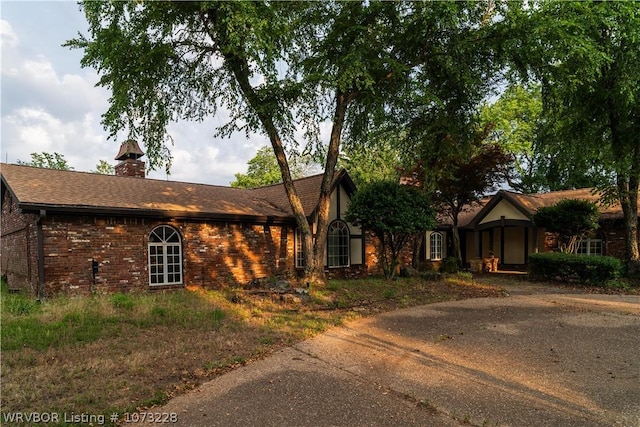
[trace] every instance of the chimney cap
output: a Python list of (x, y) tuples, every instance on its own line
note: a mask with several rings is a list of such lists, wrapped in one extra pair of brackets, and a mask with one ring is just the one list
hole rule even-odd
[(144, 154), (136, 141), (132, 139), (130, 139), (121, 144), (120, 148), (115, 160), (125, 160), (130, 158), (137, 159), (143, 156)]

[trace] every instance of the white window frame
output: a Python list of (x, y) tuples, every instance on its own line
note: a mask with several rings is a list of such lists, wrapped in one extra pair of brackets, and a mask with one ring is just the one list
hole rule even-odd
[(295, 233), (295, 262), (296, 268), (305, 268), (305, 260), (302, 242), (301, 234), (300, 229), (296, 228)]
[(329, 226), (327, 237), (327, 264), (329, 268), (333, 268), (348, 267), (350, 264), (350, 231), (348, 226), (343, 220), (334, 220)]
[(444, 238), (443, 233), (439, 232), (431, 232), (429, 236), (429, 259), (433, 261), (438, 261), (443, 259), (444, 252)]
[(183, 284), (183, 262), (181, 238), (180, 234), (175, 228), (165, 225), (161, 225), (154, 228), (149, 234), (148, 251), (149, 285), (153, 287), (157, 286), (176, 285)]
[(584, 238), (579, 241), (576, 251), (577, 254), (591, 256), (600, 256), (604, 255), (603, 248), (604, 250), (603, 240), (598, 238)]

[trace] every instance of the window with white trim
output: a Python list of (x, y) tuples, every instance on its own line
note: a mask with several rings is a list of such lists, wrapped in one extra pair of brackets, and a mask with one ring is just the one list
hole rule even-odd
[(443, 237), (442, 233), (436, 232), (430, 233), (429, 243), (430, 241), (430, 260), (441, 260), (443, 257)]
[(349, 255), (350, 251), (349, 244), (349, 229), (346, 223), (340, 220), (336, 220), (330, 224), (328, 232), (328, 239), (327, 243), (328, 255), (328, 267), (344, 267), (349, 265)]
[(603, 255), (603, 244), (602, 239), (588, 238), (583, 238), (578, 244), (576, 252), (578, 254), (588, 255), (595, 256), (599, 256)]
[(303, 246), (301, 233), (299, 229), (295, 229), (295, 256), (296, 268), (304, 268), (305, 264), (305, 259), (303, 250)]
[(164, 225), (156, 227), (150, 234), (148, 246), (149, 262), (149, 282), (151, 286), (182, 284), (182, 256), (181, 239), (179, 233), (173, 228), (169, 226)]

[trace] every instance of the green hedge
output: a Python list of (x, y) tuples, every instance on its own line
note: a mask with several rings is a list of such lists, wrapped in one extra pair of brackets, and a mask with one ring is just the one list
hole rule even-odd
[(539, 253), (530, 255), (529, 260), (529, 275), (532, 279), (539, 280), (548, 280), (577, 281), (583, 284), (603, 285), (610, 280), (620, 277), (623, 266), (622, 262), (618, 258), (603, 256), (590, 256), (560, 253)]

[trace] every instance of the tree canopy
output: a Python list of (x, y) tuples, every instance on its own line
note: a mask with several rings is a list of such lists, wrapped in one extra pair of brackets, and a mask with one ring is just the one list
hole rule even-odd
[(62, 154), (56, 152), (52, 153), (44, 152), (39, 153), (33, 152), (35, 153), (31, 153), (31, 161), (29, 162), (18, 160), (17, 164), (43, 168), (65, 170), (73, 170), (74, 168), (69, 165), (67, 161)]
[[(500, 131), (497, 140), (507, 153), (516, 156), (521, 177), (528, 173), (535, 179), (520, 182), (523, 190), (597, 183), (620, 201), (626, 216), (628, 258), (638, 260), (637, 225), (637, 197), (640, 180), (640, 110), (638, 99), (640, 52), (634, 48), (640, 38), (640, 9), (632, 2), (418, 2), (192, 2), (86, 1), (82, 3), (90, 31), (66, 44), (83, 50), (82, 65), (96, 68), (100, 75), (99, 84), (111, 90), (110, 105), (102, 120), (113, 138), (121, 131), (144, 142), (151, 169), (170, 164), (171, 137), (166, 130), (170, 121), (229, 117), (218, 129), (217, 138), (240, 132), (267, 135), (303, 242), (306, 281), (323, 283), (331, 187), (343, 140), (348, 142), (343, 159), (361, 158), (368, 146), (383, 149), (390, 141), (372, 138), (372, 131), (392, 135), (397, 157), (404, 166), (422, 162), (426, 172), (443, 159), (473, 155), (479, 132)], [(325, 169), (317, 207), (317, 228), (314, 236), (296, 189), (290, 153), (296, 150), (322, 154)], [(528, 89), (508, 91), (491, 114), (492, 124), (482, 119), (477, 110), (504, 86), (506, 77)], [(436, 179), (424, 179), (425, 184), (434, 185)]]
[[(99, 84), (111, 90), (110, 106), (102, 120), (112, 136), (125, 130), (129, 137), (144, 140), (151, 169), (168, 161), (171, 138), (166, 133), (167, 123), (176, 119), (204, 120), (223, 111), (228, 111), (230, 121), (219, 128), (218, 136), (228, 136), (235, 132), (260, 132), (268, 136), (276, 157), (284, 185), (302, 237), (305, 256), (305, 281), (324, 282), (324, 258), (328, 225), (329, 197), (343, 133), (356, 143), (363, 140), (373, 124), (383, 123), (395, 116), (404, 124), (417, 113), (447, 106), (452, 93), (456, 96), (465, 91), (464, 77), (451, 86), (449, 77), (458, 75), (470, 65), (469, 53), (479, 50), (477, 40), (486, 6), (475, 2), (402, 3), (398, 2), (104, 2), (84, 1), (82, 5), (89, 24), (89, 34), (70, 41), (66, 45), (84, 50), (82, 65), (96, 68), (101, 75)], [(310, 150), (319, 147), (325, 155), (324, 174), (317, 211), (317, 231), (314, 239), (294, 183), (285, 148), (299, 144)], [(474, 54), (474, 79), (480, 80), (478, 68), (488, 61)], [(321, 128), (325, 122), (330, 124), (325, 141), (321, 141)]]
[(537, 151), (546, 153), (549, 163), (549, 172), (558, 174), (557, 181), (568, 171), (578, 170), (591, 177), (587, 184), (595, 182), (603, 191), (621, 204), (625, 218), (627, 257), (638, 267), (640, 256), (637, 236), (638, 198), (640, 183), (640, 75), (637, 71), (640, 60), (640, 50), (637, 46), (640, 35), (640, 10), (634, 2), (576, 2), (546, 1), (531, 7), (513, 7), (503, 29), (513, 34), (512, 40), (514, 44), (506, 43), (503, 47), (519, 77), (538, 81), (542, 86), (543, 113), (546, 132), (538, 142)]

